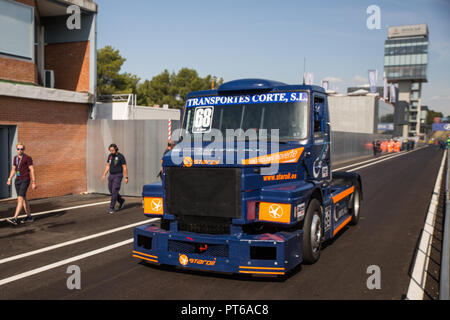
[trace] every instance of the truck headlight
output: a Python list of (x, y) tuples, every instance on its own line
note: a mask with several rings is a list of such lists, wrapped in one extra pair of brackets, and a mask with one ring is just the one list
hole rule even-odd
[(163, 215), (164, 212), (163, 207), (163, 198), (161, 197), (144, 197), (144, 214), (148, 214)]
[(264, 221), (283, 223), (291, 223), (291, 204), (275, 203), (264, 202), (260, 202), (259, 207), (259, 220)]

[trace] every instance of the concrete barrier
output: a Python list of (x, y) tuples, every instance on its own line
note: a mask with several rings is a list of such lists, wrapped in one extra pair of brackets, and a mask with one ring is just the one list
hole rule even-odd
[(450, 162), (450, 158), (448, 155), (448, 149), (447, 152), (447, 169), (445, 189), (446, 197), (445, 209), (443, 239), (442, 255), (441, 259), (440, 280), (440, 289), (439, 300), (450, 300), (450, 246), (450, 218), (449, 214), (450, 210), (450, 192), (449, 188), (450, 180), (450, 172), (449, 168)]

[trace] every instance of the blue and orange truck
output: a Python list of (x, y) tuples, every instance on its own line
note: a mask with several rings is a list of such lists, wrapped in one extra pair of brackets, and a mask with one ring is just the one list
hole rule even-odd
[(145, 216), (161, 218), (161, 222), (135, 227), (133, 256), (146, 262), (198, 270), (241, 274), (283, 276), (301, 263), (312, 264), (319, 260), (322, 244), (333, 238), (347, 225), (358, 223), (363, 195), (361, 177), (356, 173), (332, 171), (330, 154), (331, 138), (327, 96), (323, 88), (312, 85), (291, 85), (263, 79), (242, 79), (225, 83), (214, 90), (192, 92), (187, 96), (178, 144), (162, 158), (162, 182), (144, 185), (142, 195)]

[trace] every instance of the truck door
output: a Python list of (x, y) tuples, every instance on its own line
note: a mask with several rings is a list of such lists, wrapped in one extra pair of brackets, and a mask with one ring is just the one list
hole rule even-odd
[(329, 180), (331, 172), (330, 163), (330, 128), (325, 94), (313, 93), (313, 138), (312, 155), (313, 159), (312, 172), (315, 180)]

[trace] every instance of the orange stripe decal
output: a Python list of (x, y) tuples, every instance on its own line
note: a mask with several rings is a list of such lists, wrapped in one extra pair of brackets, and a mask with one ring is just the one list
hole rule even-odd
[(284, 272), (265, 272), (249, 271), (241, 271), (240, 269), (239, 273), (254, 274), (260, 274), (277, 275), (284, 275)]
[(351, 221), (352, 217), (347, 218), (341, 225), (340, 225), (335, 229), (333, 233), (333, 237), (346, 225)]
[(242, 162), (243, 165), (269, 164), (274, 163), (296, 163), (299, 159), (302, 153), (303, 153), (304, 147), (293, 149), (267, 155), (260, 156), (248, 159), (243, 159)]
[(140, 256), (136, 255), (132, 255), (133, 257), (146, 260), (152, 262), (158, 263), (158, 261), (156, 260), (150, 259)]
[(352, 187), (340, 193), (333, 197), (333, 203), (336, 203), (340, 201), (341, 200), (354, 192), (354, 186), (352, 186)]
[(280, 268), (264, 267), (253, 267), (243, 266), (239, 266), (239, 268), (246, 269), (258, 269), (273, 270), (283, 270), (286, 268)]
[(151, 255), (142, 253), (137, 251), (131, 251), (134, 253), (141, 255), (146, 256), (157, 259), (159, 257)]

